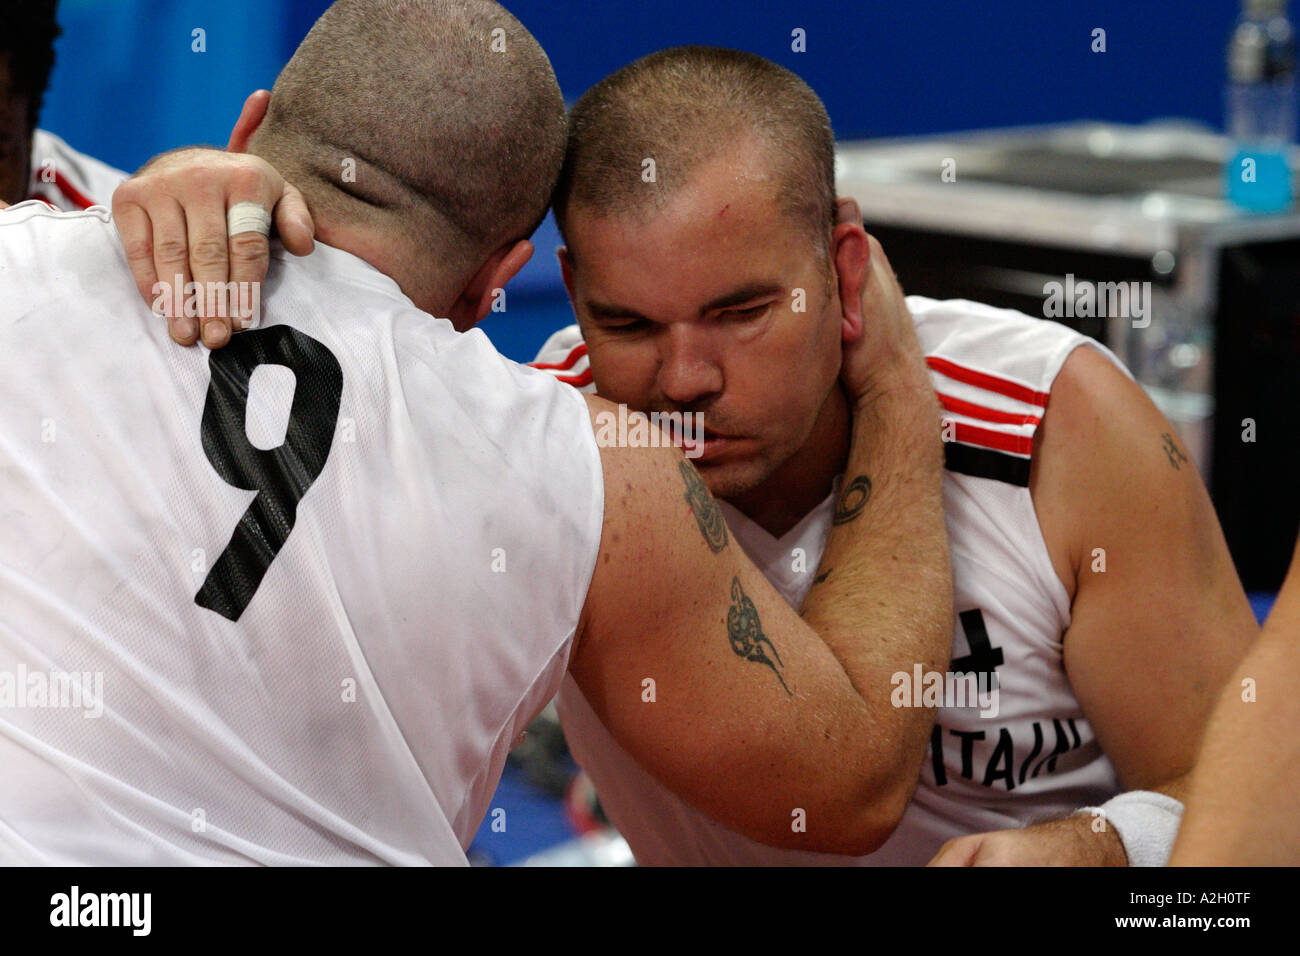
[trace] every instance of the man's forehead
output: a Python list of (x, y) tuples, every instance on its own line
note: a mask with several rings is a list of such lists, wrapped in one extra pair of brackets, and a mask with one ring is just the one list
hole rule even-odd
[(668, 214), (662, 211), (625, 216), (609, 216), (570, 223), (569, 240), (576, 268), (580, 262), (582, 271), (602, 275), (617, 273), (671, 270), (675, 274), (731, 272), (765, 260), (775, 265), (789, 258), (790, 230), (785, 223), (746, 202), (724, 202), (698, 205), (692, 215)]
[(684, 190), (659, 209), (649, 204), (617, 210), (574, 209), (568, 217), (567, 239), (576, 265), (601, 271), (623, 268), (639, 268), (651, 263), (660, 269), (668, 262), (678, 263), (677, 268), (709, 268), (712, 261), (723, 259), (730, 261), (741, 255), (746, 259), (785, 254), (792, 229), (777, 198), (756, 190), (737, 188), (730, 191)]
[(672, 157), (662, 157), (651, 181), (645, 181), (643, 176), (629, 174), (628, 181), (606, 194), (603, 201), (592, 204), (575, 203), (567, 216), (571, 223), (601, 223), (607, 233), (611, 222), (640, 233), (651, 231), (694, 232), (716, 224), (727, 226), (741, 219), (763, 219), (779, 217), (781, 210), (779, 181), (763, 158), (765, 151), (754, 148), (743, 148), (743, 142), (734, 150), (729, 150), (699, 162), (682, 160), (680, 171)]

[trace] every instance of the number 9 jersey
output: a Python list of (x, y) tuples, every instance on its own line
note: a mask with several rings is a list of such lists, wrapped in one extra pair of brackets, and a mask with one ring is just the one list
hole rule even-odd
[(574, 389), (501, 358), (481, 332), (462, 333), (416, 309), (393, 281), (360, 259), (323, 244), (302, 260), (274, 248), (259, 323), (218, 352), (176, 346), (139, 296), (106, 209), (63, 214), (26, 202), (0, 216), (0, 863), (135, 865), (202, 863), (459, 863), (489, 804), (509, 747), (560, 685), (598, 550), (603, 508), (601, 465), (584, 400)]

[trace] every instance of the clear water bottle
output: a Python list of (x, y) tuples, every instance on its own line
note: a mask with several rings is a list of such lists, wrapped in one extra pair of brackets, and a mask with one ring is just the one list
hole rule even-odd
[(1242, 11), (1228, 48), (1227, 130), (1235, 145), (1235, 153), (1225, 169), (1226, 195), (1233, 203), (1253, 211), (1268, 212), (1289, 209), (1294, 199), (1287, 149), (1295, 139), (1297, 102), (1295, 69), (1296, 55), (1295, 32), (1287, 16), (1287, 0), (1243, 0)]

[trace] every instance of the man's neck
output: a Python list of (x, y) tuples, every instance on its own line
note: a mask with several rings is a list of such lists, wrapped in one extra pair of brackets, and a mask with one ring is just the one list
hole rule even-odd
[(725, 499), (732, 505), (772, 535), (779, 538), (795, 526), (830, 493), (835, 479), (844, 469), (848, 455), (852, 422), (847, 400), (838, 384), (831, 391), (805, 444), (759, 486), (745, 493)]
[[(358, 257), (394, 281), (417, 308), (443, 318), (457, 297), (450, 289), (459, 287), (445, 269), (430, 269), (426, 263), (452, 258), (433, 254), (434, 250), (411, 237), (427, 233), (408, 204), (397, 202), (389, 190), (391, 175), (381, 170), (364, 178), (380, 184), (369, 188), (374, 195), (345, 188), (310, 163), (304, 162), (298, 152), (282, 148), (267, 149), (265, 144), (254, 140), (248, 151), (274, 165), (288, 181), (297, 184), (314, 218), (317, 240)], [(368, 173), (373, 169), (367, 164), (363, 169)]]

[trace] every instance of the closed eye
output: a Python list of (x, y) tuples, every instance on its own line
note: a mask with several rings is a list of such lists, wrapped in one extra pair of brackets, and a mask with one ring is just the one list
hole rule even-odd
[(771, 307), (771, 302), (743, 309), (730, 309), (722, 313), (722, 318), (727, 321), (747, 321), (756, 319), (761, 317), (768, 312)]
[(640, 331), (649, 325), (648, 320), (629, 318), (627, 319), (602, 319), (597, 323), (602, 331), (617, 332), (615, 333)]

